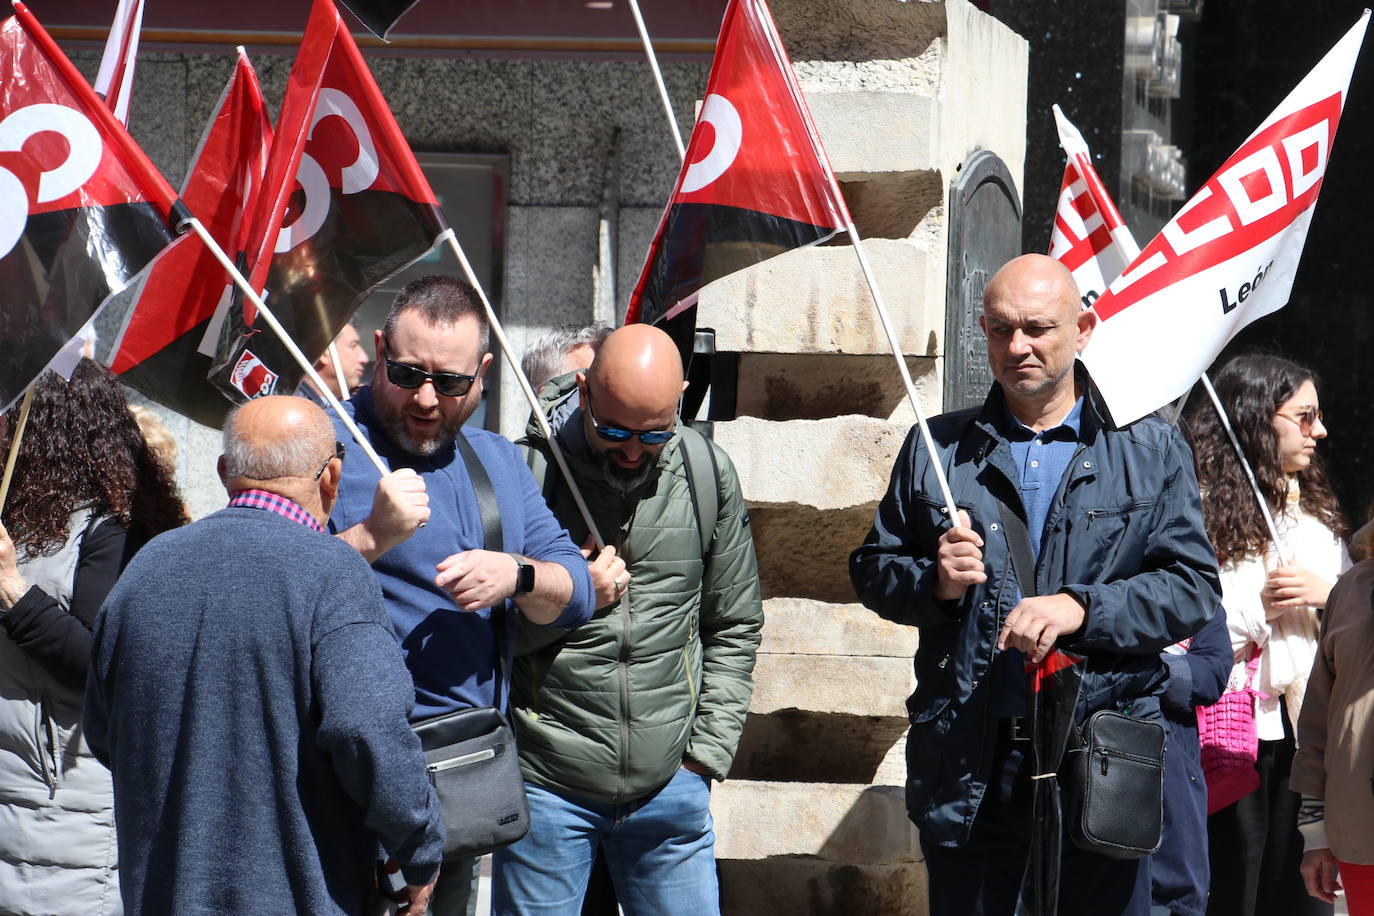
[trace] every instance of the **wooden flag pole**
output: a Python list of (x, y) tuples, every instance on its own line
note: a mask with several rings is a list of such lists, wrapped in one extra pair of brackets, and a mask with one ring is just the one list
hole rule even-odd
[(440, 241), (446, 240), (461, 266), (466, 278), (477, 294), (486, 314), (490, 328), (518, 381), (538, 426), (547, 441), (556, 464), (568, 486), (577, 507), (598, 549), (604, 547), (605, 543), (555, 437), (539, 404), (538, 399), (521, 367), (520, 362), (510, 345), (499, 320), (460, 245), (452, 228), (448, 228), (440, 237)]
[(183, 221), (182, 225), (188, 226), (196, 233), (250, 302), (254, 305), (265, 321), (316, 387), (381, 475), (385, 476), (390, 472), (366, 437), (361, 432), (329, 388), (313, 367), (312, 363), (292, 340), (273, 314), (197, 218), (191, 217)]
[(36, 387), (36, 380), (27, 387), (22, 403), (19, 415), (10, 446), (3, 474), (3, 479), (0, 479), (0, 513), (2, 513), (7, 500), (22, 440), (25, 432)]
[[(861, 239), (846, 207), (842, 207), (852, 244), (872, 297), (874, 305), (894, 356), (911, 405), (914, 411), (921, 436), (930, 459), (929, 464), (935, 475), (952, 525), (959, 525), (958, 510), (925, 417), (922, 409), (899, 342), (891, 322)], [(838, 188), (834, 188), (835, 195), (840, 201)]]
[(669, 95), (650, 40), (637, 0), (629, 0), (630, 7), (645, 50), (646, 56), (652, 71), (660, 98), (670, 126), (680, 161), (685, 157), (685, 145), (673, 111)]

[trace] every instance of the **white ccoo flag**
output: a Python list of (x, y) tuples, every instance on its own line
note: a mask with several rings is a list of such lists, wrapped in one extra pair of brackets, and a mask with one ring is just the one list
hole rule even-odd
[(1092, 305), (1101, 320), (1082, 358), (1118, 426), (1135, 421), (1185, 393), (1241, 328), (1287, 303), (1326, 168), (1354, 66), (1371, 14), (1363, 16)]
[(1139, 249), (1093, 167), (1088, 147), (1076, 127), (1070, 123), (1057, 104), (1053, 108), (1061, 144), (1067, 158), (1051, 239), (1049, 256), (1063, 263), (1071, 272), (1080, 292), (1084, 307), (1092, 305), (1138, 253)]

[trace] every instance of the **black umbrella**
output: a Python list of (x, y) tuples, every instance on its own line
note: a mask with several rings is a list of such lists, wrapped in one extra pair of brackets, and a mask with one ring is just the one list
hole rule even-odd
[(1085, 663), (1082, 657), (1054, 649), (1040, 664), (1026, 664), (1031, 709), (1033, 762), (1033, 817), (1027, 871), (1018, 903), (1017, 916), (1056, 916), (1058, 905), (1061, 846), (1061, 794), (1058, 772), (1073, 724)]

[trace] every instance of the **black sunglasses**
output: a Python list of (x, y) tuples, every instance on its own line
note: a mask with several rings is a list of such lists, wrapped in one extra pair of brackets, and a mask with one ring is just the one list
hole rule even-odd
[(335, 443), (335, 451), (333, 455), (327, 458), (315, 475), (313, 477), (314, 480), (319, 480), (331, 461), (335, 459), (343, 460), (346, 450), (343, 444), (336, 440)]
[(396, 386), (407, 389), (416, 389), (427, 381), (431, 382), (438, 394), (448, 397), (460, 397), (467, 394), (478, 376), (443, 372), (431, 373), (417, 367), (401, 363), (385, 358), (387, 379)]
[(633, 436), (637, 436), (644, 445), (655, 446), (666, 443), (674, 433), (676, 429), (651, 430), (646, 431), (634, 430), (611, 426), (600, 425), (592, 412), (590, 392), (588, 388), (587, 399), (587, 412), (595, 431), (600, 438), (609, 442), (620, 443), (626, 442)]

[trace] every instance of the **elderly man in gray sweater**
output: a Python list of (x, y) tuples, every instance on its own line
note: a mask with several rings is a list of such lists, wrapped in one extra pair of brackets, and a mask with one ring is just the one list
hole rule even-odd
[(424, 913), (442, 856), (443, 826), (418, 743), (407, 723), (414, 692), (370, 569), (355, 550), (321, 531), (336, 496), (343, 453), (322, 410), (300, 397), (271, 397), (249, 402), (229, 416), (219, 471), (231, 498), (227, 509), (154, 539), (139, 553), (109, 596), (96, 622), (84, 720), (89, 746), (113, 770), (122, 895), (129, 913), (362, 914), (372, 891), (379, 844), (400, 867), (411, 912)]

